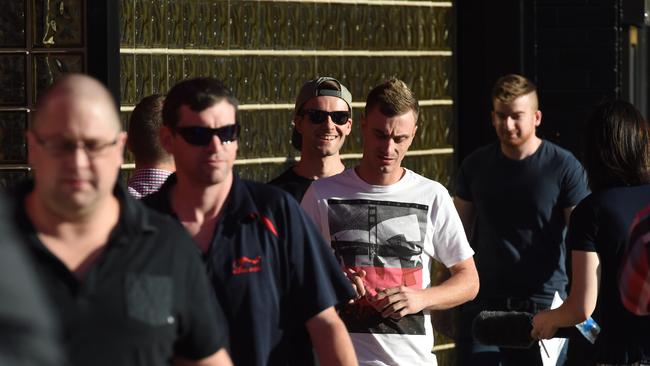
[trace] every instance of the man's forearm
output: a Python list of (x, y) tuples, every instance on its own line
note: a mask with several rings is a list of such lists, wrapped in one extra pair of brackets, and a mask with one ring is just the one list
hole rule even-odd
[(427, 302), (426, 308), (430, 310), (442, 310), (451, 308), (471, 300), (475, 298), (479, 289), (479, 278), (474, 263), (473, 258), (469, 258), (450, 268), (451, 277), (439, 285), (423, 290), (426, 292)]
[(320, 366), (333, 366), (337, 365), (354, 366), (358, 365), (353, 346), (346, 327), (336, 313), (332, 306), (307, 321), (306, 325), (319, 360)]

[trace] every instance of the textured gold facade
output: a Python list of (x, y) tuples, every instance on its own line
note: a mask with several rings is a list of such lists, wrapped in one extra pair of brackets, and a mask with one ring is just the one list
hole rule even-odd
[[(346, 141), (343, 152), (346, 166), (355, 166), (361, 154), (360, 115), (365, 97), (372, 87), (392, 76), (400, 77), (413, 89), (422, 105), (418, 133), (404, 164), (411, 169), (446, 185), (450, 184), (454, 168), (455, 129), (453, 119), (453, 97), (455, 82), (453, 78), (452, 3), (423, 1), (270, 1), (128, 0), (121, 0), (121, 91), (122, 119), (126, 125), (131, 108), (142, 98), (153, 93), (164, 93), (179, 80), (192, 77), (209, 76), (219, 78), (232, 88), (242, 105), (238, 116), (243, 128), (239, 142), (237, 169), (242, 177), (265, 182), (278, 175), (300, 155), (290, 146), (292, 110), (296, 95), (302, 83), (317, 76), (332, 76), (342, 81), (353, 93), (353, 133)], [(454, 353), (447, 351), (450, 341), (437, 333), (435, 342), (441, 350), (437, 352), (440, 365), (452, 365)], [(127, 153), (127, 162), (133, 162)]]
[(28, 174), (25, 132), (40, 91), (50, 85), (60, 74), (68, 72), (84, 72), (86, 55), (85, 34), (85, 0), (13, 0), (4, 2), (0, 16), (0, 187), (4, 187), (24, 177)]
[[(238, 170), (243, 177), (265, 182), (279, 173), (299, 155), (290, 145), (292, 105), (296, 94), (303, 82), (316, 76), (329, 75), (338, 78), (351, 90), (354, 102), (363, 102), (369, 89), (391, 76), (396, 76), (407, 82), (424, 104), (417, 136), (411, 151), (427, 150), (429, 154), (409, 157), (405, 162), (407, 166), (445, 184), (450, 182), (453, 165), (454, 128), (452, 114), (452, 13), (451, 4), (413, 1), (396, 2), (288, 1), (273, 1), (121, 0), (121, 103), (125, 123), (133, 105), (143, 97), (155, 93), (164, 93), (179, 80), (200, 76), (212, 76), (221, 79), (231, 87), (243, 106), (239, 118), (244, 128), (240, 142)], [(353, 134), (346, 142), (343, 152), (354, 156), (344, 162), (350, 167), (361, 150), (361, 142), (357, 127), (361, 108), (354, 108), (355, 126)]]

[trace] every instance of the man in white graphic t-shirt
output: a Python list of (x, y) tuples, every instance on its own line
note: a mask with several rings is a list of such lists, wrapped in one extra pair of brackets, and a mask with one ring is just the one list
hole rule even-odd
[[(451, 308), (474, 298), (478, 292), (479, 282), (470, 247), (462, 225), (449, 194), (442, 185), (400, 166), (415, 134), (419, 109), (417, 100), (409, 88), (400, 80), (392, 79), (376, 87), (369, 93), (361, 123), (364, 144), (362, 160), (359, 165), (338, 175), (321, 179), (312, 184), (305, 194), (302, 205), (331, 244), (348, 277), (357, 291), (357, 299), (339, 313), (350, 331), (360, 365), (436, 365), (436, 358), (431, 352), (433, 345), (433, 331), (430, 320), (430, 311)], [(430, 275), (434, 259), (449, 268), (452, 277), (437, 286), (431, 286)]]

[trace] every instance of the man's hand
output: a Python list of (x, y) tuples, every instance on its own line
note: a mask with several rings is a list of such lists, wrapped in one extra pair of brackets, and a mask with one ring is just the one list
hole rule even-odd
[(409, 314), (417, 313), (424, 309), (427, 305), (426, 295), (423, 290), (413, 289), (406, 286), (401, 286), (390, 288), (377, 290), (377, 295), (369, 299), (374, 308), (381, 313), (382, 317), (390, 317), (394, 319), (399, 319)]
[(344, 272), (346, 276), (351, 282), (352, 286), (356, 293), (356, 298), (349, 302), (352, 303), (366, 295), (367, 292), (363, 280), (366, 275), (366, 271), (362, 269), (357, 271), (352, 268), (346, 268)]
[(552, 338), (558, 329), (554, 322), (553, 312), (548, 310), (544, 310), (536, 314), (533, 319), (533, 328), (531, 331), (531, 338), (536, 339), (548, 339)]

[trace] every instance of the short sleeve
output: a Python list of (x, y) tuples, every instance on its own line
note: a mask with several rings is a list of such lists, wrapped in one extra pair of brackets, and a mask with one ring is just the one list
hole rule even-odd
[(294, 307), (300, 311), (300, 320), (304, 322), (326, 309), (337, 304), (344, 303), (353, 298), (355, 294), (349, 281), (345, 276), (330, 247), (324, 239), (312, 221), (293, 200), (286, 200), (285, 205), (291, 219), (290, 224), (285, 228), (288, 233), (287, 237), (287, 244), (291, 251), (290, 256), (294, 270), (291, 279), (291, 295)]
[(183, 288), (178, 292), (182, 297), (178, 300), (181, 305), (180, 334), (175, 346), (175, 353), (187, 359), (196, 360), (210, 356), (228, 345), (228, 332), (227, 321), (210, 285), (204, 265), (194, 250), (190, 236), (179, 235), (179, 242), (173, 244), (184, 249), (177, 252), (177, 263), (185, 268), (185, 275), (181, 282), (176, 282)]
[(566, 240), (568, 250), (588, 251), (592, 252), (597, 251), (596, 244), (596, 240), (600, 226), (597, 209), (594, 205), (592, 199), (585, 199), (574, 209), (571, 216)]
[(460, 218), (447, 191), (441, 188), (444, 192), (437, 194), (431, 209), (431, 217), (434, 227), (433, 240), (435, 257), (448, 268), (462, 261), (471, 257), (474, 253), (469, 244)]
[(318, 207), (318, 200), (316, 194), (315, 185), (311, 185), (306, 191), (300, 203), (301, 207), (308, 216), (318, 225), (320, 225), (320, 213)]
[(565, 173), (562, 181), (561, 196), (559, 200), (560, 207), (565, 208), (572, 207), (576, 205), (589, 194), (589, 191), (587, 183), (586, 173), (583, 167), (577, 159), (571, 154), (567, 152), (568, 156), (565, 162)]

